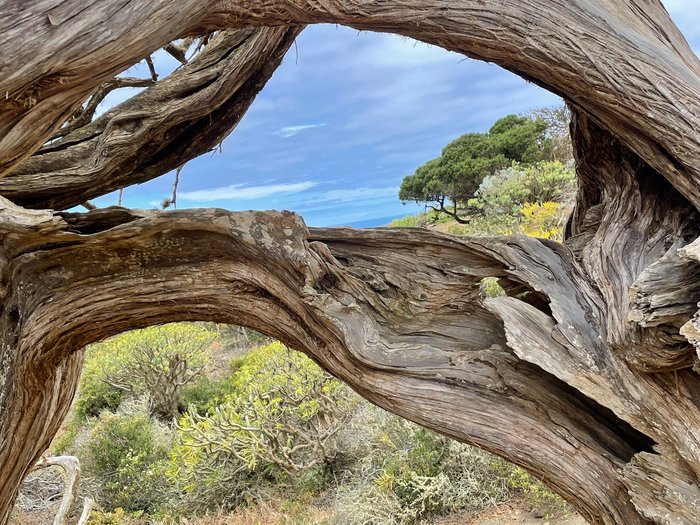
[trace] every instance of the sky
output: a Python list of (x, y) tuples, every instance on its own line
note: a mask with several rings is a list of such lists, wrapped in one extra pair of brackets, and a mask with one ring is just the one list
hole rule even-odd
[[(179, 177), (178, 208), (216, 207), (234, 210), (263, 209), (290, 209), (301, 214), (309, 226), (349, 226), (364, 227), (384, 225), (395, 218), (423, 211), (418, 204), (402, 204), (397, 198), (399, 183), (420, 165), (439, 155), (442, 147), (465, 132), (485, 132), (499, 117), (563, 103), (558, 97), (494, 65), (480, 62), (399, 36), (358, 31), (344, 27), (323, 25), (307, 27), (233, 133), (223, 142), (221, 151), (204, 155), (186, 164)], [(173, 172), (146, 183), (125, 188), (122, 205), (135, 208), (154, 208), (172, 193)], [(668, 0), (664, 3), (696, 52), (700, 53), (700, 0)], [(106, 100), (102, 110), (134, 94), (133, 90), (122, 90)], [(162, 54), (157, 57), (157, 68), (162, 72), (175, 67), (174, 60)], [(117, 204), (115, 193), (94, 200), (99, 207)], [(144, 65), (128, 73), (148, 76)]]

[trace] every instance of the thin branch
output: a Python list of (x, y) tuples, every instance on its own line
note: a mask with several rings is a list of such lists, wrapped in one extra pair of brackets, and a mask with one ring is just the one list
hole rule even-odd
[(180, 173), (184, 166), (185, 165), (182, 165), (177, 168), (175, 175), (175, 178), (173, 186), (172, 194), (171, 203), (174, 208), (177, 208), (177, 193)]
[(87, 525), (89, 517), (94, 505), (94, 499), (87, 497), (84, 498), (83, 509), (79, 520), (77, 525)]
[(145, 58), (145, 60), (147, 65), (153, 82), (157, 82), (158, 78), (158, 74), (156, 71), (154, 64), (150, 55)]
[[(60, 506), (54, 520), (53, 525), (66, 525), (67, 519), (79, 490), (80, 482), (80, 463), (77, 457), (73, 456), (56, 456), (54, 457), (43, 457), (38, 461), (33, 470), (46, 468), (57, 466), (63, 469), (66, 474), (66, 481), (64, 493)], [(89, 497), (84, 502), (84, 508), (78, 525), (82, 525), (86, 523), (91, 510), (93, 502)]]
[(116, 78), (102, 84), (93, 92), (86, 105), (77, 110), (69, 122), (52, 135), (49, 141), (53, 141), (67, 135), (91, 122), (99, 105), (106, 97), (111, 92), (117, 89), (129, 87), (135, 88), (152, 86), (156, 80), (131, 77), (114, 77)]

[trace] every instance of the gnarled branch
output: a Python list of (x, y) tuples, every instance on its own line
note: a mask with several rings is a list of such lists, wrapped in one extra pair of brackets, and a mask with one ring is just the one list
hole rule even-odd
[[(482, 0), (432, 0), (428, 2), (385, 0), (368, 3), (355, 0), (334, 0), (322, 3), (305, 0), (264, 0), (253, 8), (246, 2), (180, 0), (176, 2), (159, 0), (123, 8), (120, 2), (105, 0), (92, 4), (78, 15), (70, 3), (48, 10), (41, 2), (25, 8), (19, 20), (10, 16), (0, 22), (2, 62), (10, 73), (0, 81), (0, 91), (7, 95), (0, 108), (0, 173), (7, 174), (51, 135), (95, 87), (177, 37), (225, 28), (330, 22), (370, 30), (391, 31), (498, 64), (553, 91), (584, 110), (664, 176), (695, 206), (700, 208), (700, 136), (697, 132), (700, 119), (700, 62), (672, 21), (659, 0), (628, 0), (613, 3), (602, 0), (586, 0), (573, 5), (563, 0), (509, 0), (484, 7)], [(7, 42), (17, 36), (34, 35), (18, 50)], [(93, 27), (88, 41), (82, 28), (86, 22)], [(149, 36), (133, 39), (133, 33)], [(107, 23), (110, 30), (100, 30)]]
[[(72, 123), (60, 132), (69, 131), (62, 139), (49, 143), (15, 169), (9, 176), (0, 179), (0, 194), (25, 207), (64, 209), (78, 205), (86, 200), (132, 184), (147, 181), (181, 166), (189, 160), (213, 149), (231, 132), (274, 71), (301, 28), (273, 28), (230, 31), (223, 32), (212, 39), (204, 51), (176, 72), (137, 95), (108, 111), (90, 124), (72, 130)], [(110, 86), (124, 79), (115, 79), (102, 86)]]

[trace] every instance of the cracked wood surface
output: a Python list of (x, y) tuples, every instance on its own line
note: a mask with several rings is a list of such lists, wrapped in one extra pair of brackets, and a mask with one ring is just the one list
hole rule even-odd
[[(19, 481), (56, 431), (75, 390), (84, 344), (131, 328), (173, 320), (217, 320), (251, 326), (302, 350), (375, 403), (453, 437), (489, 449), (529, 469), (577, 507), (592, 524), (697, 524), (700, 464), (700, 379), (693, 369), (700, 346), (697, 281), (700, 178), (700, 64), (658, 0), (537, 0), (492, 2), (431, 0), (227, 1), (159, 0), (140, 2), (40, 0), (24, 7), (7, 2), (0, 14), (0, 86), (7, 96), (0, 103), (0, 192), (17, 202), (1, 201), (0, 371), (0, 524), (7, 518)], [(419, 231), (404, 232), (310, 229), (292, 214), (237, 214), (207, 210), (161, 214), (114, 208), (79, 214), (32, 211), (17, 205), (67, 207), (130, 182), (150, 179), (211, 147), (233, 128), (300, 28), (283, 26), (321, 22), (398, 33), (498, 64), (563, 96), (573, 109), (572, 133), (579, 190), (563, 246), (527, 238), (461, 239)], [(177, 73), (194, 91), (181, 100), (202, 102), (198, 108), (168, 99), (178, 86), (167, 78), (88, 126), (36, 151), (95, 87), (178, 36), (203, 34), (216, 29), (230, 29), (200, 55), (201, 69), (188, 63)], [(497, 277), (509, 296), (482, 300), (477, 286), (483, 277)], [(145, 115), (143, 101), (158, 101), (160, 111)], [(22, 35), (23, 47), (11, 46), (12, 35)], [(134, 132), (131, 149), (123, 134)], [(201, 121), (219, 115), (214, 126)]]
[(17, 349), (11, 368), (19, 371), (31, 364), (33, 374), (15, 374), (10, 398), (3, 399), (3, 406), (22, 407), (16, 414), (49, 420), (28, 437), (32, 447), (21, 447), (16, 440), (28, 438), (18, 427), (26, 417), (5, 417), (0, 434), (11, 440), (0, 449), (0, 465), (6, 487), (24, 476), (22, 466), (44, 450), (68, 406), (54, 413), (57, 391), (70, 398), (76, 385), (55, 372), (79, 365), (86, 344), (129, 329), (167, 320), (194, 319), (242, 324), (271, 335), (309, 355), (364, 396), (383, 407), (450, 436), (486, 448), (528, 468), (580, 508), (592, 523), (645, 523), (626, 498), (610, 497), (625, 492), (620, 470), (638, 450), (650, 450), (651, 441), (603, 407), (540, 368), (518, 358), (508, 346), (501, 320), (478, 302), (479, 284), (484, 277), (504, 275), (535, 249), (544, 257), (560, 257), (544, 244), (530, 238), (478, 239), (461, 240), (425, 232), (378, 230), (365, 231), (314, 229), (308, 231), (299, 217), (290, 213), (261, 212), (233, 213), (220, 210), (195, 210), (167, 213), (105, 210), (43, 218), (54, 229), (58, 217), (63, 227), (54, 233), (24, 237), (18, 242), (9, 241), (4, 315), (17, 315), (23, 325), (13, 344)]
[[(700, 204), (700, 62), (672, 21), (659, 0), (584, 0), (572, 4), (567, 0), (512, 0), (485, 3), (481, 0), (434, 0), (418, 2), (414, 0), (330, 0), (321, 3), (307, 0), (224, 1), (160, 0), (124, 4), (115, 0), (93, 0), (85, 2), (42, 0), (28, 6), (7, 2), (0, 18), (0, 91), (7, 95), (0, 103), (0, 173), (5, 174), (41, 146), (95, 87), (177, 37), (225, 28), (316, 23), (339, 23), (359, 29), (392, 32), (421, 40), (475, 58), (494, 62), (560, 95), (589, 114), (671, 182), (697, 208)], [(11, 44), (14, 38), (24, 42), (19, 48)]]

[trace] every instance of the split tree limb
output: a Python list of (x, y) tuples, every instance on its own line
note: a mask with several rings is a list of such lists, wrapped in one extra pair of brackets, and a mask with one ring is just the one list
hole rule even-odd
[(191, 159), (213, 149), (231, 132), (274, 71), (301, 28), (272, 28), (223, 32), (212, 39), (207, 47), (186, 65), (163, 80), (107, 112), (91, 123), (44, 147), (7, 177), (0, 179), (0, 194), (26, 207), (64, 209), (78, 205), (84, 201), (133, 184), (146, 181), (178, 168)]
[[(432, 0), (428, 2), (381, 0), (369, 3), (356, 0), (334, 0), (320, 3), (307, 0), (268, 0), (257, 2), (254, 10), (247, 2), (179, 0), (175, 2), (162, 0), (130, 5), (126, 12), (117, 0), (100, 0), (82, 9), (79, 17), (68, 3), (48, 11), (56, 26), (46, 23), (47, 7), (43, 1), (23, 8), (22, 17), (9, 15), (1, 20), (0, 60), (10, 73), (0, 81), (0, 91), (8, 94), (0, 107), (0, 173), (7, 174), (22, 160), (39, 148), (95, 87), (178, 37), (226, 28), (316, 23), (338, 23), (365, 30), (391, 31), (476, 58), (494, 62), (558, 94), (579, 106), (665, 177), (696, 207), (700, 207), (700, 62), (670, 18), (659, 0), (627, 0), (612, 3), (604, 0), (587, 0), (573, 4), (564, 0), (510, 0), (485, 6), (481, 0)], [(85, 40), (85, 21), (93, 23), (89, 41)], [(20, 37), (25, 44), (18, 50), (11, 42)], [(148, 35), (134, 40), (132, 34)]]
[[(651, 439), (633, 428), (609, 410), (537, 366), (544, 355), (564, 350), (558, 365), (565, 379), (581, 352), (589, 352), (597, 367), (576, 369), (588, 376), (583, 381), (593, 396), (610, 391), (604, 380), (624, 367), (601, 344), (591, 349), (574, 335), (601, 315), (580, 316), (577, 307), (595, 308), (582, 281), (579, 298), (566, 306), (559, 301), (555, 287), (565, 287), (524, 269), (522, 259), (536, 257), (564, 280), (579, 278), (566, 254), (532, 238), (458, 239), (426, 232), (378, 230), (365, 232), (319, 229), (308, 232), (299, 218), (289, 213), (231, 213), (218, 210), (196, 210), (156, 213), (104, 208), (87, 214), (62, 214), (63, 227), (48, 216), (38, 216), (43, 233), (59, 226), (55, 234), (27, 235), (13, 242), (11, 251), (18, 259), (10, 265), (22, 269), (23, 292), (5, 303), (28, 320), (17, 343), (15, 367), (34, 362), (37, 374), (17, 376), (15, 404), (24, 399), (20, 413), (33, 419), (50, 418), (40, 431), (48, 433), (64, 414), (49, 415), (44, 411), (55, 405), (53, 379), (42, 372), (65, 369), (88, 343), (133, 328), (166, 321), (205, 320), (246, 325), (305, 352), (374, 403), (452, 437), (488, 449), (529, 469), (547, 482), (595, 524), (646, 524), (626, 498), (621, 469), (638, 452), (651, 450)], [(547, 321), (559, 335), (537, 334), (527, 349), (514, 353), (500, 318), (479, 304), (479, 282), (493, 276), (534, 286), (551, 299), (556, 318)], [(0, 450), (0, 468), (23, 463), (24, 454), (35, 454), (37, 449), (14, 446), (17, 420), (10, 419), (0, 429), (11, 445)], [(627, 404), (616, 409), (634, 420), (645, 409)], [(57, 389), (71, 396), (75, 383)], [(80, 283), (87, 279), (92, 284), (88, 296)], [(30, 443), (46, 441), (36, 436)]]

